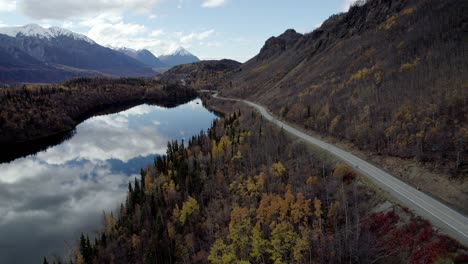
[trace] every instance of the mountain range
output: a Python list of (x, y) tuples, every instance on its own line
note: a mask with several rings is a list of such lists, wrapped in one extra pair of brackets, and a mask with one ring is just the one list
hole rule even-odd
[(129, 56), (154, 69), (170, 67), (168, 65), (162, 62), (152, 53), (148, 50), (147, 49), (137, 50), (132, 49), (123, 47), (125, 48), (120, 48), (116, 49), (116, 50)]
[(153, 69), (162, 68), (169, 68), (178, 64), (191, 62), (199, 60), (183, 48), (163, 57), (164, 62), (162, 62), (148, 50), (136, 50), (125, 48), (115, 50), (100, 45), (86, 36), (58, 27), (44, 28), (34, 23), (19, 27), (8, 27), (0, 28), (0, 84), (27, 83), (52, 83), (61, 82), (69, 78), (78, 77), (106, 76), (111, 77), (151, 77), (157, 74)]

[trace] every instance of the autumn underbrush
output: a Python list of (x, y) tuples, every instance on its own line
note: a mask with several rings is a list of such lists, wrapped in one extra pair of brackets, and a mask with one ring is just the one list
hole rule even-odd
[[(141, 177), (129, 183), (127, 197), (118, 210), (105, 214), (103, 228), (96, 234), (91, 234), (94, 240), (83, 234), (70, 259), (72, 263), (280, 263), (402, 263), (422, 256), (432, 261), (442, 258), (457, 260), (460, 247), (441, 235), (434, 238), (435, 232), (421, 220), (417, 220), (415, 227), (411, 226), (404, 230), (398, 223), (398, 216), (391, 213), (370, 213), (383, 201), (375, 198), (375, 192), (365, 187), (351, 167), (339, 162), (326, 160), (312, 151), (304, 143), (292, 139), (253, 110), (240, 104), (223, 103), (216, 108), (226, 113), (224, 117), (215, 121), (207, 131), (193, 137), (187, 142), (169, 141), (166, 155), (156, 157), (153, 165), (141, 170)], [(414, 242), (404, 248), (408, 253), (404, 254), (397, 239), (400, 234), (410, 236)], [(438, 242), (443, 248), (433, 252)]]
[(467, 249), (454, 240), (447, 236), (436, 232), (427, 220), (418, 217), (412, 216), (408, 223), (401, 223), (399, 215), (393, 210), (377, 213), (362, 218), (363, 226), (379, 237), (379, 245), (382, 261), (386, 259), (385, 263), (400, 263), (396, 260), (406, 259), (410, 263), (418, 264), (429, 263), (466, 263), (468, 260)]

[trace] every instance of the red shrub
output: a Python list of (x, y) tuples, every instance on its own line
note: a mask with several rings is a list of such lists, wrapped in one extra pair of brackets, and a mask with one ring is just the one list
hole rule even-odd
[(423, 227), (419, 232), (416, 237), (417, 244), (418, 243), (420, 243), (428, 241), (433, 237), (433, 231), (430, 225), (426, 225), (428, 226), (423, 226)]
[(375, 234), (380, 241), (382, 241), (386, 251), (391, 252), (405, 253), (409, 255), (409, 263), (416, 264), (421, 264), (434, 263), (439, 257), (453, 257), (456, 263), (466, 263), (468, 259), (468, 255), (456, 252), (460, 249), (466, 249), (456, 241), (447, 236), (436, 234), (433, 230), (431, 224), (426, 220), (419, 218), (412, 218), (408, 224), (398, 227), (399, 217), (394, 211), (389, 211), (391, 212), (374, 214), (363, 220), (369, 230)]
[(389, 232), (395, 228), (395, 224), (399, 221), (399, 216), (394, 213), (396, 212), (392, 211), (390, 211), (386, 213), (380, 213), (371, 215), (369, 223), (369, 229), (380, 237), (384, 236), (389, 233)]
[(410, 257), (410, 263), (413, 264), (425, 264), (434, 263), (437, 258), (442, 255), (445, 251), (439, 241), (434, 241), (432, 242), (426, 243), (421, 245), (414, 251)]

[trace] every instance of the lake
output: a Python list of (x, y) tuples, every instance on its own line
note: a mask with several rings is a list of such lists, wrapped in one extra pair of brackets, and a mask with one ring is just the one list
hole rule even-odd
[(100, 229), (103, 211), (114, 210), (124, 201), (129, 182), (140, 175), (140, 169), (152, 163), (156, 155), (165, 154), (168, 140), (187, 140), (194, 135), (210, 127), (216, 116), (205, 108), (199, 98), (188, 103), (172, 108), (166, 108), (146, 104), (137, 106), (118, 113), (89, 118), (76, 127), (74, 135), (66, 141), (30, 156), (16, 159), (9, 163), (0, 164), (0, 263), (42, 263), (43, 256), (57, 255), (62, 256), (72, 249), (82, 232), (92, 235)]

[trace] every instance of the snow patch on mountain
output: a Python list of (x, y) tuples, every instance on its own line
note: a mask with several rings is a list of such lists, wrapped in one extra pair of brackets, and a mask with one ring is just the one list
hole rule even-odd
[(111, 46), (112, 49), (123, 52), (127, 52), (136, 53), (140, 51), (141, 50), (137, 50), (130, 48), (124, 47), (116, 48), (112, 48)]
[(71, 31), (58, 27), (44, 28), (36, 24), (28, 24), (28, 25), (16, 27), (4, 27), (0, 28), (0, 34), (4, 34), (13, 37), (23, 36), (30, 37), (35, 37), (45, 39), (51, 39), (64, 36), (65, 37), (70, 37), (76, 40), (82, 40), (95, 45), (95, 42), (86, 36), (81, 34), (75, 33)]
[(166, 55), (167, 56), (193, 56), (193, 54), (192, 54), (188, 51), (182, 47), (180, 47), (171, 53)]

